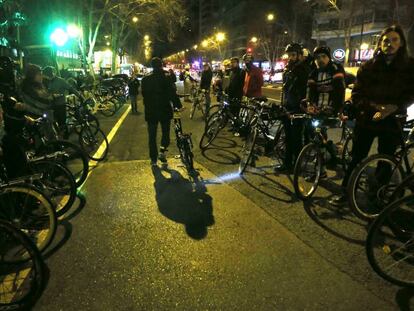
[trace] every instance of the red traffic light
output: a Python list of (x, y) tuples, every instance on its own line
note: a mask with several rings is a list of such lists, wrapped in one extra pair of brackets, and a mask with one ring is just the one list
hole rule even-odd
[(247, 48), (247, 52), (250, 52), (248, 53), (252, 52), (252, 48), (248, 47), (250, 48)]

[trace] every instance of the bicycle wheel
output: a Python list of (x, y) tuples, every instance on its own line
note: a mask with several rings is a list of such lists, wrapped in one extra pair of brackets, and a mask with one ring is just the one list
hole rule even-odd
[(293, 181), (295, 192), (298, 198), (305, 200), (309, 199), (314, 193), (318, 187), (322, 168), (323, 159), (321, 151), (319, 146), (313, 143), (310, 143), (303, 148), (299, 155), (294, 168), (294, 177)]
[[(96, 129), (100, 128), (100, 124), (99, 121), (95, 115), (89, 113), (88, 112), (86, 117), (85, 117), (88, 122), (88, 126), (91, 126)], [(75, 126), (75, 132), (79, 135), (82, 129), (85, 125), (85, 123), (82, 123), (78, 122)]]
[(210, 116), (209, 120), (207, 121), (206, 128), (200, 141), (199, 146), (202, 150), (208, 147), (211, 143), (217, 136), (221, 129), (224, 128), (223, 123), (227, 122), (227, 118), (219, 111), (218, 112)]
[[(0, 310), (18, 310), (29, 309), (38, 298), (44, 285), (45, 279), (44, 264), (40, 253), (36, 247), (28, 237), (22, 232), (11, 224), (1, 219), (0, 221)], [(25, 261), (22, 265), (22, 257)]]
[(369, 263), (375, 272), (384, 279), (396, 285), (414, 287), (414, 195), (410, 195), (398, 200), (387, 206), (379, 216), (375, 219), (370, 228), (368, 233), (366, 245), (366, 251)]
[(409, 175), (396, 187), (396, 188), (393, 193), (390, 200), (390, 203), (405, 196), (412, 194), (414, 194), (414, 175), (413, 173)]
[(48, 161), (37, 161), (30, 163), (30, 167), (31, 173), (41, 173), (42, 177), (34, 183), (51, 201), (55, 208), (57, 216), (61, 216), (69, 210), (76, 198), (76, 183), (70, 171), (62, 165), (56, 162)]
[(273, 151), (275, 160), (279, 162), (280, 163), (284, 163), (284, 160), (286, 152), (286, 134), (285, 129), (283, 125), (281, 125), (278, 129), (275, 135), (274, 144), (274, 149)]
[(343, 145), (343, 148), (341, 154), (341, 161), (344, 173), (345, 172), (346, 172), (352, 159), (352, 153), (353, 141), (352, 136), (348, 136), (345, 141)]
[(99, 109), (98, 109), (100, 113), (106, 117), (108, 117), (113, 116), (116, 112), (117, 110), (116, 103), (115, 103), (111, 100), (105, 100), (99, 104), (98, 105)]
[(248, 135), (246, 140), (242, 148), (239, 166), (239, 174), (242, 175), (245, 171), (251, 160), (253, 155), (258, 133), (258, 130), (256, 126), (253, 126), (252, 129)]
[(0, 190), (0, 218), (10, 222), (17, 228), (27, 234), (40, 251), (43, 252), (51, 243), (56, 232), (57, 226), (57, 217), (53, 205), (47, 197), (38, 189), (31, 185), (25, 184), (18, 185), (6, 186)]
[(191, 138), (187, 135), (183, 135), (179, 144), (179, 149), (181, 160), (186, 167), (189, 172), (191, 172), (194, 170), (193, 159), (193, 155), (191, 145)]
[(41, 148), (40, 154), (44, 155), (52, 153), (56, 151), (64, 151), (64, 155), (57, 157), (58, 161), (66, 167), (72, 174), (75, 180), (76, 186), (79, 187), (85, 181), (89, 171), (89, 163), (87, 155), (84, 152), (79, 146), (67, 141), (59, 140), (57, 141), (51, 141)]
[(404, 174), (401, 167), (395, 159), (391, 156), (377, 154), (369, 157), (362, 161), (353, 171), (350, 178), (347, 189), (349, 201), (351, 209), (356, 216), (363, 220), (370, 220), (378, 216), (383, 209), (390, 201), (392, 194), (403, 179)]
[[(96, 161), (101, 161), (105, 159), (108, 153), (109, 149), (109, 144), (108, 140), (106, 136), (101, 129), (95, 129), (90, 126), (88, 127), (84, 127), (81, 132), (79, 136), (79, 142), (82, 149), (89, 158)], [(97, 150), (102, 151), (101, 154), (97, 154)]]
[(190, 112), (190, 119), (193, 119), (195, 113), (196, 107), (197, 107), (199, 103), (198, 104), (198, 99), (196, 98), (192, 103), (191, 109)]

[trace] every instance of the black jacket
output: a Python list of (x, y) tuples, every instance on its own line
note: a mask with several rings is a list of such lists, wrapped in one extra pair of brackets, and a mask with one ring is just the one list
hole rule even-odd
[(241, 99), (243, 96), (243, 89), (245, 77), (245, 71), (238, 67), (236, 68), (232, 68), (230, 76), (229, 84), (226, 91), (230, 99)]
[(283, 74), (283, 92), (282, 90), (283, 98), (283, 104), (289, 112), (296, 113), (301, 112), (301, 100), (306, 98), (307, 86), (308, 77), (310, 73), (310, 68), (306, 62), (300, 62), (288, 65), (285, 70)]
[(308, 98), (312, 104), (316, 105), (318, 108), (325, 109), (330, 108), (335, 115), (341, 110), (344, 102), (345, 92), (345, 72), (343, 67), (339, 64), (331, 62), (324, 68), (317, 68), (312, 71), (309, 77), (308, 84)]
[(210, 70), (203, 70), (202, 72), (200, 84), (200, 88), (203, 89), (210, 89), (211, 85), (211, 83), (213, 75), (212, 70), (208, 69)]
[(131, 78), (128, 83), (129, 90), (129, 94), (133, 96), (137, 96), (139, 93), (140, 82), (139, 81), (137, 78)]
[[(395, 59), (388, 65), (383, 54), (379, 53), (375, 57), (364, 64), (359, 70), (357, 76), (357, 80), (353, 89), (352, 99), (353, 106), (356, 112), (357, 125), (370, 129), (387, 131), (389, 130), (398, 131), (394, 116), (397, 114), (405, 114), (408, 106), (414, 103), (414, 58), (408, 58), (405, 60), (399, 59)], [(384, 111), (383, 115), (387, 115), (386, 111), (395, 111), (380, 121), (372, 121), (373, 115), (379, 111)]]
[(182, 106), (170, 77), (162, 70), (154, 70), (153, 72), (142, 79), (142, 92), (145, 111), (145, 120), (148, 122), (164, 121), (172, 119), (173, 111), (171, 104), (176, 108), (181, 108)]

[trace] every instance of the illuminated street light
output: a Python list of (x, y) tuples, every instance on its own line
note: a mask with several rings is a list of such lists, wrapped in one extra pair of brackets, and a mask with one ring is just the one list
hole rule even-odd
[(256, 43), (258, 40), (258, 38), (254, 36), (253, 36), (250, 41), (253, 43)]
[(134, 16), (132, 19), (133, 22), (136, 23), (138, 22), (138, 17)]
[(144, 38), (144, 40), (149, 40), (149, 35), (145, 35)]
[(198, 45), (194, 45), (193, 48), (196, 49), (198, 48)]
[(204, 48), (208, 46), (208, 41), (207, 40), (203, 40), (202, 43), (202, 47), (204, 47)]
[(287, 32), (285, 29), (284, 34), (288, 34), (288, 30)]
[(68, 40), (68, 35), (63, 29), (59, 28), (58, 28), (54, 30), (50, 37), (51, 41), (55, 43), (56, 45), (60, 47), (65, 45), (65, 44)]
[(275, 17), (273, 13), (269, 13), (267, 16), (267, 20), (269, 21), (273, 21)]
[(189, 49), (184, 50), (187, 52), (189, 52)]
[(369, 46), (367, 43), (362, 43), (360, 47), (361, 50), (368, 50)]
[(106, 42), (106, 45), (109, 46), (110, 46), (110, 42)]
[(220, 32), (218, 33), (217, 33), (215, 37), (216, 37), (216, 40), (220, 42), (224, 41), (226, 37), (225, 34), (226, 33)]
[(71, 24), (67, 26), (66, 31), (69, 37), (71, 38), (75, 38), (80, 36), (81, 34), (81, 30), (78, 26), (74, 24)]
[(109, 35), (105, 35), (104, 38), (107, 39), (109, 38)]

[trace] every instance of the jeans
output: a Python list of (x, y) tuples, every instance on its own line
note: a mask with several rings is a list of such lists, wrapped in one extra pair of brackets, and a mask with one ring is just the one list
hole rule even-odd
[(166, 150), (168, 147), (170, 143), (170, 128), (171, 120), (165, 120), (163, 121), (148, 121), (147, 123), (149, 143), (149, 152), (150, 158), (152, 161), (156, 161), (158, 156), (157, 140), (157, 133), (158, 123), (162, 124), (161, 125), (162, 136), (161, 139), (161, 149), (162, 149)]
[(137, 95), (130, 95), (131, 107), (132, 112), (136, 112), (138, 111), (137, 108)]
[[(345, 191), (350, 177), (354, 168), (365, 158), (366, 158), (370, 150), (372, 144), (375, 137), (378, 137), (378, 153), (389, 155), (393, 155), (400, 143), (400, 134), (392, 131), (374, 131), (356, 126), (354, 132), (354, 136), (352, 152), (352, 160), (345, 174), (342, 184), (343, 191)], [(388, 164), (383, 164), (379, 163), (376, 174), (380, 183), (387, 179), (387, 172), (390, 168)], [(384, 178), (380, 178), (381, 175)]]

